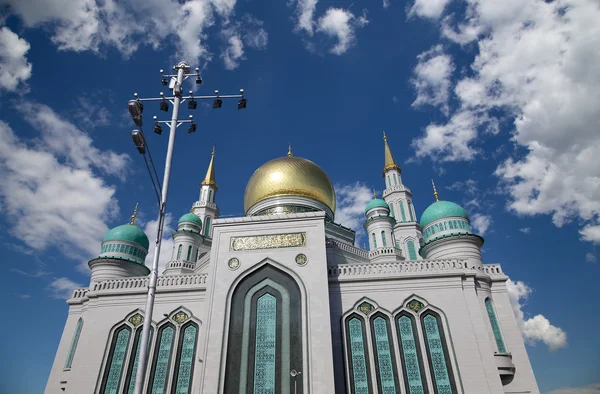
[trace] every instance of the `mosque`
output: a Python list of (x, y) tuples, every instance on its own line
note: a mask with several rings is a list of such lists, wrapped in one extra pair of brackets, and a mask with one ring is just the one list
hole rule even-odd
[[(540, 393), (507, 295), (507, 277), (498, 264), (483, 264), (481, 250), (483, 238), (473, 233), (466, 210), (452, 202), (440, 200), (434, 186), (435, 201), (417, 218), (410, 189), (403, 183), (402, 175), (384, 135), (384, 194), (366, 204), (364, 228), (369, 239), (368, 251), (355, 246), (355, 231), (335, 222), (336, 197), (330, 178), (315, 162), (291, 154), (267, 162), (254, 172), (247, 184), (244, 196), (245, 217), (219, 218), (214, 150), (197, 200), (178, 222), (171, 260), (158, 278), (144, 393), (153, 394), (310, 394), (465, 394)], [(69, 301), (68, 315), (45, 393), (104, 394), (133, 393), (140, 346), (149, 271), (145, 261), (150, 245), (147, 235), (135, 225), (133, 221), (110, 230), (103, 239), (99, 256), (89, 262), (91, 277), (89, 287), (76, 289)]]

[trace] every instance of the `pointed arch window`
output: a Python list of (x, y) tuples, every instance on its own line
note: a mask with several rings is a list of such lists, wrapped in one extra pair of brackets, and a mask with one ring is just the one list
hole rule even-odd
[(414, 241), (410, 240), (407, 241), (407, 247), (410, 261), (411, 260), (417, 260), (417, 258), (415, 246)]
[(486, 298), (485, 303), (486, 308), (495, 339), (496, 345), (497, 345), (498, 353), (504, 354), (508, 353), (503, 339), (498, 320), (497, 320), (492, 301), (490, 298)]
[(403, 201), (398, 201), (399, 207), (400, 207), (401, 219), (402, 217), (402, 222), (406, 222), (406, 216)]
[(425, 337), (425, 342), (430, 369), (435, 393), (444, 394), (456, 394), (457, 392), (453, 376), (442, 324), (440, 317), (429, 311), (422, 316), (422, 324)]
[(394, 173), (393, 176), (394, 180), (394, 184), (397, 185), (398, 185), (397, 175)]
[(346, 320), (346, 343), (348, 357), (350, 385), (352, 394), (369, 394), (373, 391), (370, 386), (370, 376), (368, 355), (364, 322), (355, 315), (351, 315)]
[(204, 235), (208, 237), (210, 237), (211, 225), (211, 219), (208, 215), (205, 219), (205, 230)]
[(178, 352), (175, 367), (174, 379), (176, 379), (173, 385), (174, 387), (172, 393), (175, 394), (189, 394), (191, 389), (194, 361), (196, 350), (198, 327), (195, 323), (189, 323), (183, 327), (180, 333), (178, 348)]
[(373, 249), (376, 249), (377, 247), (377, 242), (375, 233), (372, 233), (372, 239), (373, 245)]
[(189, 247), (188, 245), (188, 249), (187, 256), (186, 260), (189, 261), (191, 260), (192, 248), (191, 244)]
[(103, 394), (117, 394), (119, 389), (126, 356), (129, 344), (131, 329), (125, 325), (123, 325), (114, 332), (109, 352), (105, 371), (100, 391)]
[[(130, 394), (134, 393), (135, 382), (136, 378), (139, 359), (140, 346), (142, 334), (142, 326), (136, 332), (131, 353), (128, 370), (125, 383), (126, 390), (125, 393)], [(152, 342), (153, 328), (151, 327), (147, 345), (149, 349)]]
[(392, 185), (391, 180), (390, 182), (390, 177), (391, 176), (387, 175), (387, 187), (391, 187)]
[(405, 312), (396, 317), (396, 325), (398, 332), (400, 351), (400, 356), (402, 360), (402, 367), (404, 378), (404, 383), (407, 394), (427, 394), (427, 385), (425, 380), (425, 376), (423, 368), (423, 363), (415, 321), (414, 317)]
[(199, 248), (197, 248), (195, 252), (194, 260), (192, 261), (198, 261)]
[(411, 201), (407, 201), (407, 204), (410, 217), (411, 221), (415, 221), (414, 216), (413, 208), (412, 203)]
[(390, 210), (390, 215), (393, 219), (395, 217), (394, 214), (394, 208), (392, 203), (389, 204)]
[(381, 232), (382, 241), (382, 245), (383, 247), (387, 247), (387, 244), (386, 235), (384, 231)]
[(182, 251), (182, 246), (181, 243), (178, 247), (177, 257), (176, 260), (180, 260)]
[(78, 341), (80, 336), (83, 323), (83, 319), (81, 318), (80, 318), (77, 323), (72, 341), (68, 355), (65, 365), (64, 369), (70, 369), (71, 367), (75, 352), (77, 347)]
[(377, 376), (378, 390), (380, 394), (395, 394), (399, 392), (399, 385), (396, 372), (397, 369), (393, 349), (391, 332), (388, 318), (381, 314), (376, 314), (371, 320), (371, 325), (372, 339)]
[(175, 334), (174, 326), (167, 324), (160, 329), (157, 340), (157, 349), (155, 352), (154, 358), (150, 375), (149, 388), (149, 393), (154, 394), (163, 394), (166, 389), (170, 366), (173, 343)]

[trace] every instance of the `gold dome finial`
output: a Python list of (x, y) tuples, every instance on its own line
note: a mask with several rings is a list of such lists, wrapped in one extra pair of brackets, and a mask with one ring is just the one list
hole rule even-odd
[(373, 198), (376, 199), (377, 197), (375, 190), (373, 193)]
[(133, 225), (135, 224), (135, 221), (137, 217), (138, 205), (138, 203), (136, 203), (136, 205), (134, 209), (133, 216), (132, 214), (130, 224)]
[(288, 151), (287, 155), (288, 157), (292, 157), (293, 156), (292, 151), (291, 141), (288, 146)]
[(384, 153), (385, 159), (383, 175), (385, 179), (385, 172), (391, 169), (397, 169), (401, 174), (401, 169), (396, 163), (390, 149), (387, 141), (387, 137), (384, 130), (383, 134), (384, 144)]
[(439, 195), (436, 189), (436, 187), (434, 183), (433, 179), (431, 180), (432, 184), (434, 193), (434, 198), (435, 196), (436, 201), (439, 201)]
[(215, 187), (217, 190), (217, 186), (215, 181), (214, 166), (214, 161), (215, 151), (216, 145), (213, 145), (211, 156), (211, 158), (206, 174), (205, 178), (202, 182), (201, 184), (204, 185), (211, 185)]

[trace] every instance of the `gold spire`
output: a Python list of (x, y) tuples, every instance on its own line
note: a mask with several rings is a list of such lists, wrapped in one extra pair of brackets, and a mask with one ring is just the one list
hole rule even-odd
[(136, 203), (136, 205), (134, 209), (133, 216), (132, 214), (130, 224), (133, 225), (135, 224), (135, 221), (137, 217), (138, 205), (138, 203)]
[(385, 176), (385, 172), (388, 170), (393, 169), (397, 169), (401, 174), (401, 169), (396, 163), (390, 149), (387, 141), (387, 137), (384, 130), (383, 134), (384, 144), (385, 163), (384, 168), (384, 178)]
[(288, 146), (288, 151), (287, 155), (288, 157), (292, 157), (293, 156), (292, 152), (291, 141)]
[(439, 195), (436, 189), (433, 179), (431, 180), (432, 184), (434, 193), (434, 198), (435, 196), (436, 201), (439, 201)]
[(377, 197), (375, 190), (373, 193), (373, 198), (376, 199)]
[(215, 145), (213, 145), (212, 153), (211, 154), (211, 158), (206, 174), (205, 178), (202, 182), (201, 185), (211, 185), (215, 187), (217, 190), (217, 186), (215, 180), (214, 167)]

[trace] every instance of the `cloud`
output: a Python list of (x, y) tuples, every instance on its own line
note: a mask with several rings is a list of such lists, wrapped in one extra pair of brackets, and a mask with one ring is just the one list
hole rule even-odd
[(336, 200), (335, 222), (352, 229), (357, 233), (356, 245), (360, 245), (360, 240), (364, 240), (365, 234), (363, 226), (365, 220), (366, 220), (364, 211), (366, 206), (373, 198), (373, 191), (365, 185), (358, 182), (352, 184), (335, 186), (336, 196)]
[(595, 383), (590, 385), (582, 387), (578, 387), (564, 388), (557, 389), (544, 393), (547, 394), (600, 394), (600, 383)]
[(10, 233), (34, 251), (42, 251), (53, 245), (66, 256), (75, 259), (86, 259), (98, 253), (100, 240), (108, 230), (106, 222), (118, 215), (118, 203), (114, 197), (115, 187), (107, 184), (100, 174), (124, 176), (129, 157), (110, 151), (101, 151), (93, 146), (90, 138), (72, 124), (61, 118), (48, 107), (38, 103), (21, 103), (19, 107), (25, 117), (40, 133), (40, 137), (28, 142), (19, 139), (8, 124), (0, 121), (0, 170), (4, 176), (0, 186), (0, 204), (8, 220)]
[(439, 26), (443, 41), (459, 44), (454, 47), (470, 57), (472, 49), (477, 52), (463, 74), (452, 82), (457, 104), (450, 109), (448, 120), (431, 123), (413, 143), (417, 158), (428, 157), (436, 162), (473, 160), (482, 152), (478, 145), (489, 135), (502, 131), (510, 134), (511, 141), (518, 149), (502, 153), (509, 156), (502, 160), (494, 173), (499, 178), (502, 189), (509, 195), (508, 209), (520, 215), (550, 214), (557, 227), (574, 220), (582, 222), (581, 240), (600, 243), (600, 225), (598, 218), (600, 211), (600, 169), (594, 164), (600, 153), (600, 134), (596, 132), (600, 121), (600, 68), (596, 67), (600, 60), (600, 24), (600, 9), (596, 0), (521, 1), (467, 0), (465, 9), (442, 18)]
[(522, 309), (533, 290), (523, 282), (520, 281), (514, 282), (510, 279), (506, 282), (508, 295), (519, 327), (521, 331), (522, 336), (526, 343), (533, 345), (538, 342), (542, 342), (547, 345), (550, 351), (554, 351), (567, 346), (567, 334), (560, 328), (552, 325), (547, 318), (540, 314), (525, 320), (525, 314)]
[(525, 234), (529, 234), (531, 232), (531, 228), (529, 227), (523, 227), (525, 228), (520, 228), (519, 231)]
[(0, 89), (4, 89), (8, 91), (16, 91), (18, 86), (30, 78), (32, 73), (32, 66), (27, 60), (26, 55), (30, 48), (30, 44), (6, 27), (0, 28)]
[(221, 34), (227, 43), (221, 54), (226, 69), (231, 70), (236, 69), (239, 65), (240, 61), (246, 59), (244, 48), (245, 45), (252, 48), (260, 50), (266, 49), (268, 42), (268, 34), (263, 28), (263, 22), (247, 14), (243, 19), (243, 23), (236, 23), (223, 30)]
[(31, 298), (31, 295), (29, 294), (15, 294), (18, 298), (23, 299), (27, 299)]
[(68, 299), (72, 296), (74, 289), (82, 287), (81, 284), (77, 283), (66, 277), (57, 278), (50, 283), (47, 288), (53, 298), (60, 299)]
[(445, 54), (441, 45), (437, 45), (429, 50), (418, 55), (418, 62), (413, 71), (413, 76), (411, 82), (417, 93), (417, 97), (412, 104), (413, 107), (420, 107), (427, 104), (439, 108), (447, 116), (449, 112), (448, 102), (451, 84), (450, 78), (455, 68), (451, 56)]
[(477, 213), (470, 217), (470, 222), (474, 232), (480, 235), (484, 235), (490, 227), (492, 223), (492, 219), (490, 215), (484, 215)]
[(314, 15), (316, 7), (317, 0), (297, 0), (296, 7), (296, 15), (297, 19), (295, 29), (298, 31), (302, 31), (306, 32), (309, 36), (313, 36), (314, 26)]
[(92, 129), (109, 125), (112, 117), (111, 112), (108, 108), (102, 105), (99, 100), (95, 100), (86, 95), (87, 96), (78, 97), (77, 102), (77, 109), (73, 111), (73, 117), (78, 121), (77, 123), (86, 128)]
[(382, 5), (383, 8), (386, 9), (390, 7), (391, 5), (390, 0), (383, 0)]
[(448, 3), (450, 3), (450, 0), (416, 0), (409, 11), (409, 17), (415, 15), (423, 18), (438, 19), (442, 14)]
[(364, 27), (368, 22), (366, 15), (366, 10), (363, 10), (363, 14), (359, 17), (355, 17), (353, 13), (348, 10), (337, 8), (329, 8), (319, 20), (317, 30), (332, 38), (336, 38), (337, 42), (329, 52), (338, 55), (344, 54), (355, 42), (355, 28)]
[[(164, 227), (160, 253), (158, 274), (160, 275), (165, 268), (167, 264), (171, 259), (173, 251), (174, 243), (171, 234), (175, 231), (172, 226), (173, 224), (173, 219), (172, 214), (167, 213), (165, 217)], [(150, 241), (150, 245), (148, 254), (145, 260), (145, 265), (152, 269), (155, 247), (155, 243), (158, 226), (158, 220), (151, 220), (146, 222), (143, 229)]]
[(244, 53), (243, 48), (243, 43), (240, 37), (236, 35), (231, 35), (228, 40), (228, 47), (223, 51), (222, 55), (226, 69), (231, 70), (237, 68), (239, 64), (239, 60), (243, 58)]
[(594, 253), (590, 252), (587, 252), (585, 256), (586, 262), (595, 263), (597, 262), (597, 257)]

